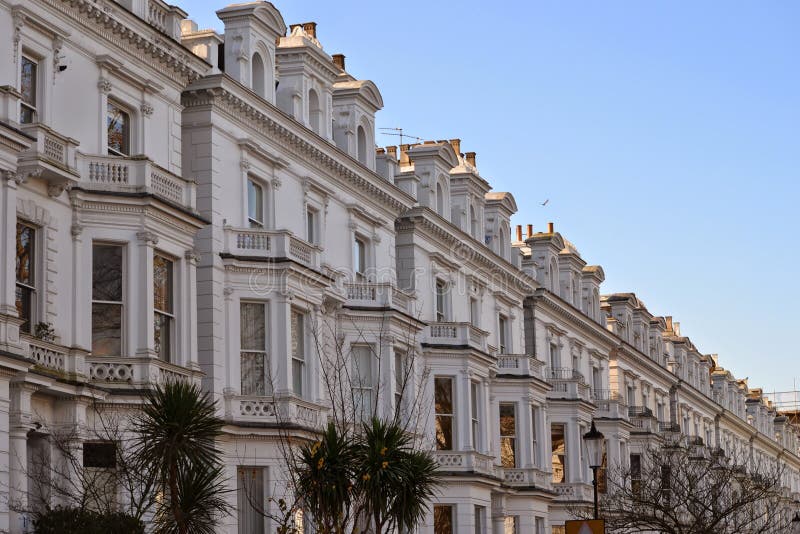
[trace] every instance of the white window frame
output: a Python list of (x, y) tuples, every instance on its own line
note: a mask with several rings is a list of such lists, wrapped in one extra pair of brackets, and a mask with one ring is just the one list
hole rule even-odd
[(498, 354), (510, 354), (511, 352), (509, 330), (510, 332), (510, 319), (504, 314), (500, 313), (498, 316)]
[[(180, 262), (172, 256), (162, 251), (155, 251), (153, 255), (152, 270), (153, 268), (153, 284), (152, 291), (155, 296), (155, 259), (159, 257), (171, 263), (170, 277), (169, 282), (171, 287), (169, 289), (171, 301), (171, 311), (161, 310), (155, 307), (155, 302), (153, 309), (154, 315), (160, 315), (166, 319), (169, 339), (166, 347), (167, 351), (166, 358), (163, 357), (163, 353), (158, 355), (161, 360), (171, 363), (178, 363), (174, 361), (178, 354), (177, 346), (176, 325), (176, 310), (178, 301), (177, 294), (179, 284), (176, 281), (176, 276), (179, 270)], [(155, 347), (155, 336), (153, 342)]]
[[(371, 417), (375, 409), (376, 377), (376, 370), (374, 365), (375, 355), (375, 345), (368, 343), (353, 343), (350, 348), (351, 358), (351, 385), (354, 395), (354, 407), (357, 413), (356, 416), (363, 420)], [(364, 374), (358, 355), (365, 355), (368, 368)], [(368, 399), (368, 402), (364, 403), (364, 399)]]
[[(270, 379), (271, 375), (271, 362), (269, 349), (270, 345), (269, 331), (270, 332), (269, 302), (265, 301), (242, 299), (239, 303), (240, 337), (239, 351), (240, 353), (240, 387), (242, 395), (263, 395), (268, 396), (273, 394), (273, 385)], [(244, 305), (257, 305), (263, 307), (264, 317), (264, 345), (261, 350), (257, 349), (243, 348), (243, 341), (241, 335), (241, 323), (243, 319), (242, 309)], [(264, 388), (262, 392), (249, 393), (245, 393), (244, 388), (244, 376), (241, 363), (245, 353), (262, 355), (263, 359), (264, 374), (263, 378), (264, 382)]]
[[(92, 259), (94, 259), (94, 246), (111, 246), (121, 248), (121, 282), (122, 290), (121, 301), (113, 301), (95, 300), (93, 296), (91, 302), (92, 308), (95, 304), (108, 305), (118, 305), (120, 308), (120, 354), (107, 356), (123, 356), (126, 351), (126, 293), (127, 280), (128, 272), (127, 259), (128, 249), (126, 243), (112, 242), (99, 240), (91, 242), (92, 250)], [(91, 277), (93, 285), (94, 271), (92, 264), (92, 273)]]
[[(267, 206), (267, 188), (266, 183), (258, 179), (252, 175), (247, 175), (246, 182), (246, 211), (247, 227), (257, 229), (265, 229), (267, 226), (268, 213)], [(254, 191), (260, 192), (260, 203), (257, 194), (254, 202), (256, 213), (252, 215), (250, 211), (251, 199), (251, 184)], [(261, 220), (257, 219), (259, 209)]]
[(481, 411), (480, 394), (480, 382), (476, 381), (470, 381), (470, 399), (471, 421), (471, 436), (473, 449), (476, 451), (481, 451), (480, 435), (481, 437), (480, 418)]
[[(512, 446), (514, 465), (512, 466), (503, 466), (509, 469), (517, 468), (520, 463), (519, 460), (520, 460), (518, 452), (518, 411), (517, 403), (513, 402), (498, 402), (498, 426), (500, 438), (501, 451), (502, 451), (502, 445), (505, 439), (511, 440)], [(503, 434), (502, 426), (500, 423), (503, 407), (511, 407), (513, 411), (514, 429), (514, 434)], [(503, 460), (501, 453), (501, 464)]]
[(448, 282), (444, 278), (436, 277), (434, 283), (434, 312), (435, 322), (448, 322), (450, 315), (449, 311), (450, 305), (450, 288)]
[(298, 344), (302, 345), (299, 353), (291, 346), (292, 380), (291, 391), (300, 398), (304, 398), (308, 396), (307, 362), (308, 358), (308, 345), (307, 341), (308, 325), (308, 314), (304, 309), (291, 307), (290, 328), (290, 336), (294, 339), (295, 321), (296, 316), (299, 320)]
[[(130, 106), (126, 105), (122, 100), (110, 95), (106, 100), (104, 112), (104, 128), (106, 132), (105, 141), (105, 148), (108, 155), (120, 157), (129, 157), (134, 154), (134, 128), (135, 114)], [(114, 106), (127, 115), (127, 128), (126, 135), (127, 153), (110, 148), (110, 141), (108, 137), (108, 126), (109, 106)]]
[[(19, 118), (21, 124), (33, 124), (39, 122), (40, 112), (40, 104), (42, 96), (42, 77), (41, 66), (43, 62), (41, 57), (24, 49), (20, 56), (19, 70), (20, 82), (19, 90), (21, 94), (22, 84), (22, 65), (23, 61), (27, 60), (35, 65), (33, 100), (33, 105), (25, 102), (20, 97), (20, 103)], [(31, 113), (31, 120), (25, 122), (21, 121), (24, 108)]]
[[(448, 449), (438, 449), (438, 441), (437, 444), (437, 450), (457, 450), (458, 445), (457, 432), (456, 407), (456, 390), (455, 386), (456, 382), (455, 377), (447, 375), (436, 375), (433, 377), (434, 381), (434, 414), (436, 420), (440, 417), (450, 418), (451, 440), (451, 447)], [(440, 412), (436, 411), (435, 404), (435, 381), (438, 379), (448, 380), (450, 384), (451, 413)]]

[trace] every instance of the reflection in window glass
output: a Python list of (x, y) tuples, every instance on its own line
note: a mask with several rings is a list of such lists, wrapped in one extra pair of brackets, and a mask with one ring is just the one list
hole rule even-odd
[(503, 467), (512, 468), (516, 467), (516, 429), (515, 406), (513, 403), (500, 403), (499, 408), (500, 431), (501, 441), (501, 460)]
[(130, 121), (130, 115), (114, 103), (109, 101), (107, 105), (107, 144), (109, 153), (118, 156), (125, 156), (129, 155)]
[(15, 302), (18, 315), (24, 322), (19, 329), (23, 332), (33, 333), (33, 321), (35, 290), (35, 252), (36, 232), (34, 227), (18, 222), (16, 226), (16, 273)]
[(435, 377), (434, 381), (435, 391), (436, 438), (437, 450), (453, 450), (453, 382), (452, 378), (446, 377)]
[(123, 247), (118, 245), (100, 244), (94, 244), (92, 250), (92, 351), (94, 355), (111, 356), (121, 356), (123, 297)]
[(174, 319), (173, 310), (173, 262), (159, 255), (155, 255), (153, 262), (154, 312), (154, 349), (159, 358), (165, 361), (171, 361), (172, 324)]
[(250, 228), (264, 228), (264, 211), (263, 188), (252, 180), (249, 179), (247, 183), (248, 187), (248, 217)]
[(454, 534), (455, 531), (453, 517), (453, 506), (449, 505), (434, 505), (434, 534)]
[(241, 390), (242, 395), (262, 395), (271, 394), (272, 390), (267, 374), (268, 367), (266, 331), (266, 307), (264, 303), (252, 302), (242, 302), (240, 306), (240, 336), (241, 352), (240, 356)]
[(38, 63), (26, 56), (22, 56), (21, 61), (21, 77), (20, 90), (21, 96), (20, 119), (20, 123), (25, 124), (36, 122), (37, 102), (37, 93)]

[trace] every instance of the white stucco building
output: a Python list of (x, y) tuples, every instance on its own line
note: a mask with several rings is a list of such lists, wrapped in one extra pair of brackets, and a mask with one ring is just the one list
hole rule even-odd
[(756, 390), (723, 368), (716, 355), (702, 354), (671, 317), (655, 317), (634, 293), (602, 295), (603, 269), (588, 263), (555, 229), (511, 233), (517, 202), (511, 193), (494, 191), (458, 138), (375, 149), (375, 114), (385, 105), (377, 85), (347, 73), (344, 55), (326, 52), (314, 23), (288, 25), (269, 2), (236, 3), (217, 11), (223, 33), (198, 28), (185, 11), (157, 0), (0, 0), (0, 381), (0, 532), (24, 533), (32, 509), (68, 501), (42, 490), (39, 461), (59, 462), (52, 433), (73, 428), (76, 446), (90, 453), (105, 444), (90, 439), (100, 413), (134, 411), (144, 389), (166, 380), (194, 380), (211, 393), (226, 424), (222, 441), (233, 512), (219, 528), (223, 533), (272, 533), (275, 527), (249, 504), (286, 495), (282, 439), (312, 437), (336, 409), (329, 390), (332, 368), (360, 409), (416, 416), (447, 480), (420, 533), (560, 533), (572, 504), (591, 501), (592, 477), (580, 441), (593, 419), (607, 438), (607, 465), (629, 465), (650, 444), (678, 438), (728, 450), (744, 450), (786, 462), (786, 498), (800, 502), (799, 432)]

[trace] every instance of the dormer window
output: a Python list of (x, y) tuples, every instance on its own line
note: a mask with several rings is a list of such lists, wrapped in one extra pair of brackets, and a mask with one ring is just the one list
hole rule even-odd
[(107, 148), (109, 154), (124, 157), (130, 155), (130, 114), (114, 102), (109, 101), (107, 105)]
[(36, 122), (37, 114), (38, 70), (38, 63), (33, 59), (27, 56), (23, 55), (21, 59), (21, 72), (20, 91), (21, 95), (20, 124), (28, 124)]

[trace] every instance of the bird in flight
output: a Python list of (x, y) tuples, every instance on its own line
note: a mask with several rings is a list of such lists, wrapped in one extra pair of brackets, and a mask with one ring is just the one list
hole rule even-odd
[(549, 203), (549, 199), (547, 199), (540, 205), (545, 206)]

